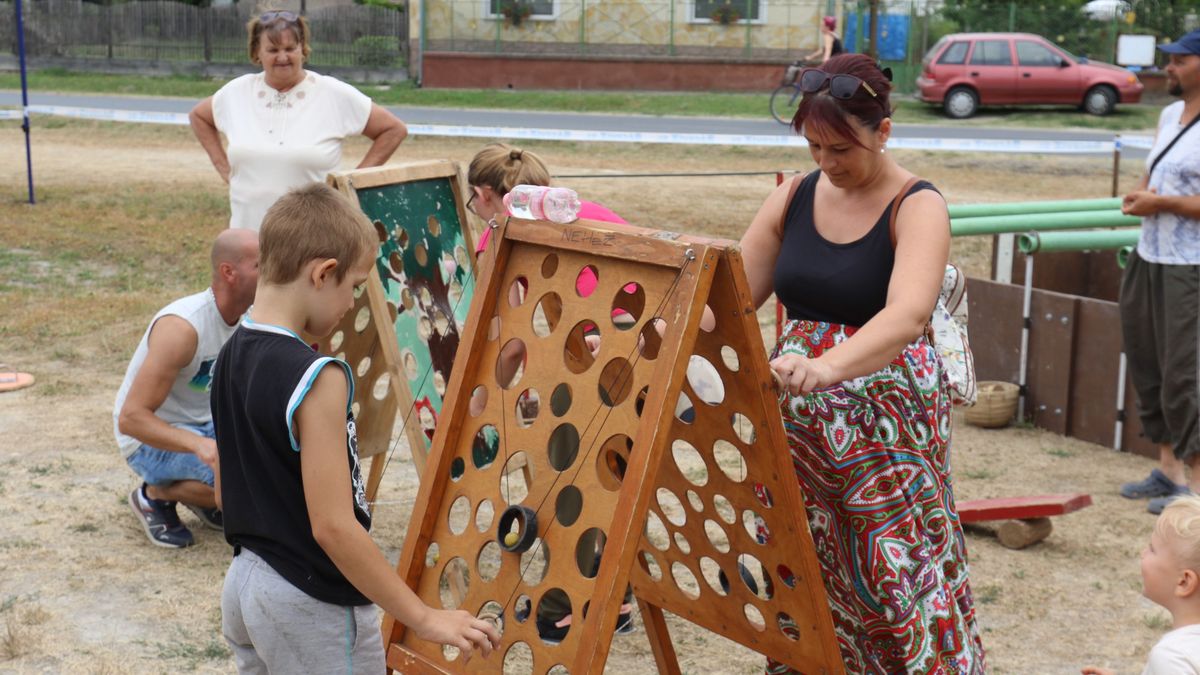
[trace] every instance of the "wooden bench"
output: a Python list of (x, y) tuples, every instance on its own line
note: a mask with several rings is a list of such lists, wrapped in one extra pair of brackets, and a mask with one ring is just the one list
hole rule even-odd
[(962, 523), (967, 524), (1001, 520), (1005, 521), (998, 526), (996, 533), (1001, 544), (1012, 549), (1021, 549), (1045, 539), (1053, 530), (1050, 517), (1074, 512), (1091, 505), (1092, 500), (1089, 494), (1074, 493), (987, 499), (958, 502), (958, 512)]

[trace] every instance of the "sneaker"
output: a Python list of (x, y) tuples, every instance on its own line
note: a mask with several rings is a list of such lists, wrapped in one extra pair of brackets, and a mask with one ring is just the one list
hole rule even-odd
[(1168, 497), (1176, 494), (1179, 489), (1187, 489), (1183, 486), (1177, 485), (1156, 468), (1152, 470), (1146, 478), (1140, 481), (1123, 484), (1119, 491), (1121, 496), (1128, 499), (1142, 499)]
[(162, 500), (155, 500), (144, 496), (144, 486), (135, 489), (130, 493), (129, 502), (132, 509), (137, 516), (149, 540), (155, 545), (170, 548), (182, 548), (192, 545), (194, 541), (192, 533), (180, 522), (176, 509), (176, 503)]
[(1148, 502), (1147, 509), (1148, 512), (1155, 515), (1161, 514), (1166, 505), (1178, 497), (1192, 495), (1192, 491), (1187, 486), (1178, 486), (1177, 491), (1172, 494), (1152, 499)]
[(223, 516), (221, 510), (217, 508), (203, 508), (188, 504), (184, 504), (205, 526), (218, 531), (223, 531)]

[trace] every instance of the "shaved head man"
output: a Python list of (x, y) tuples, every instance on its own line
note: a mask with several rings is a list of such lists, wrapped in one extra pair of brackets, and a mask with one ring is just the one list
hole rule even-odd
[(223, 521), (215, 499), (217, 456), (209, 400), (213, 365), (219, 352), (253, 302), (258, 278), (258, 239), (255, 231), (231, 229), (220, 232), (214, 242), (211, 255), (212, 277), (209, 289), (170, 303), (153, 317), (131, 360), (114, 404), (114, 433), (123, 457), (144, 482), (129, 495), (130, 505), (152, 544), (173, 548), (189, 547), (194, 541), (192, 533), (179, 519), (175, 505), (181, 501), (207, 526), (221, 530)]

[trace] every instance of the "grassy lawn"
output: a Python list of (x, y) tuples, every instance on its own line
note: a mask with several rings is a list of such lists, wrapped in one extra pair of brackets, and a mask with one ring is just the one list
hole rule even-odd
[[(685, 93), (544, 91), (420, 89), (407, 82), (389, 86), (363, 84), (358, 86), (379, 104), (480, 109), (570, 111), (600, 113), (768, 118), (768, 93)], [(974, 118), (962, 121), (948, 120), (938, 108), (908, 99), (898, 99), (894, 119), (899, 123), (1021, 127), (1084, 128), (1114, 130), (1142, 130), (1155, 128), (1160, 105), (1123, 105), (1106, 117), (1095, 117), (1066, 106), (986, 109)], [(200, 98), (213, 94), (225, 81), (187, 76), (149, 77), (71, 73), (56, 68), (31, 73), (30, 88), (41, 91), (187, 97)], [(0, 89), (16, 89), (20, 87), (19, 76), (13, 73), (0, 73)]]

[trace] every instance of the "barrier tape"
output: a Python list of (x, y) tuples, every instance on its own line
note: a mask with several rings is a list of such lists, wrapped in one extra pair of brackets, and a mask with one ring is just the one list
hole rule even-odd
[[(808, 147), (803, 137), (783, 133), (776, 135), (643, 132), (524, 128), (520, 127), (408, 124), (409, 133), (413, 135), (583, 142), (604, 142), (768, 147)], [(891, 138), (888, 145), (894, 149), (933, 151), (1048, 154), (1109, 154), (1121, 147), (1151, 148), (1153, 137), (1137, 136), (1121, 136), (1119, 141), (946, 138)], [(102, 109), (61, 106), (30, 105), (28, 110), (32, 113), (105, 121), (162, 124), (183, 126), (189, 124), (188, 115), (180, 113)], [(20, 111), (0, 110), (0, 119), (21, 119)]]
[(31, 105), (27, 109), (32, 113), (105, 121), (145, 123), (176, 125), (189, 125), (188, 114), (161, 112), (121, 110), (42, 105)]

